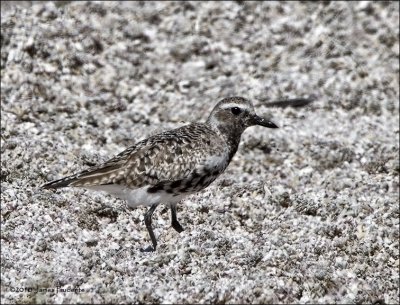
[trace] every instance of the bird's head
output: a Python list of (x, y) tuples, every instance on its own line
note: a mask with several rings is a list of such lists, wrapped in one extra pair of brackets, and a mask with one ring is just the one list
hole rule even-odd
[(271, 128), (278, 128), (278, 126), (268, 119), (261, 117), (257, 115), (251, 102), (245, 98), (239, 97), (229, 97), (223, 99), (216, 104), (207, 121), (208, 124), (221, 130), (234, 132), (240, 134), (248, 127), (256, 125)]

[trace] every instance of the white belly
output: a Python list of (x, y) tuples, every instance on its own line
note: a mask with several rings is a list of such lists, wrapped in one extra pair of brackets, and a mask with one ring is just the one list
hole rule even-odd
[(133, 208), (141, 205), (148, 206), (155, 204), (166, 203), (164, 204), (176, 203), (182, 200), (182, 199), (189, 194), (184, 194), (176, 196), (172, 194), (167, 193), (163, 191), (155, 193), (147, 193), (148, 186), (136, 189), (131, 189), (118, 185), (103, 185), (99, 186), (84, 187), (87, 189), (98, 191), (103, 191), (122, 199), (126, 200), (128, 205)]

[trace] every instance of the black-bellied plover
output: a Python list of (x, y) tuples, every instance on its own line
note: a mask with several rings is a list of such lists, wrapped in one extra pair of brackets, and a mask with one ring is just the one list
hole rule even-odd
[(178, 232), (184, 231), (177, 219), (176, 204), (186, 196), (199, 191), (210, 185), (227, 167), (237, 150), (243, 131), (248, 127), (256, 125), (272, 128), (278, 128), (273, 122), (257, 115), (251, 102), (243, 97), (229, 97), (218, 102), (205, 123), (194, 123), (172, 130), (166, 131), (143, 140), (130, 147), (105, 163), (90, 168), (74, 175), (47, 183), (42, 187), (48, 189), (66, 187), (79, 187), (92, 190), (104, 191), (126, 200), (129, 207), (136, 207), (140, 205), (150, 206), (144, 217), (145, 223), (153, 245), (145, 250), (151, 251), (156, 249), (157, 243), (152, 227), (152, 214), (160, 203), (169, 204), (171, 211), (171, 225)]

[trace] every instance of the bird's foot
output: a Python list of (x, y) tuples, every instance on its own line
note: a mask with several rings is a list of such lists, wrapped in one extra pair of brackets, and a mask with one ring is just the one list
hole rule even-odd
[(155, 251), (155, 248), (153, 246), (149, 246), (146, 248), (141, 248), (140, 251), (144, 253), (153, 252)]

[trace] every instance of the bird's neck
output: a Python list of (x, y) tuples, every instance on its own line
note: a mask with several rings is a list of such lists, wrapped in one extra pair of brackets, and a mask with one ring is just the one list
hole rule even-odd
[(229, 163), (237, 151), (240, 142), (241, 136), (243, 132), (242, 128), (238, 128), (238, 126), (230, 125), (215, 125), (211, 127), (224, 139), (224, 140), (227, 144), (229, 148)]

